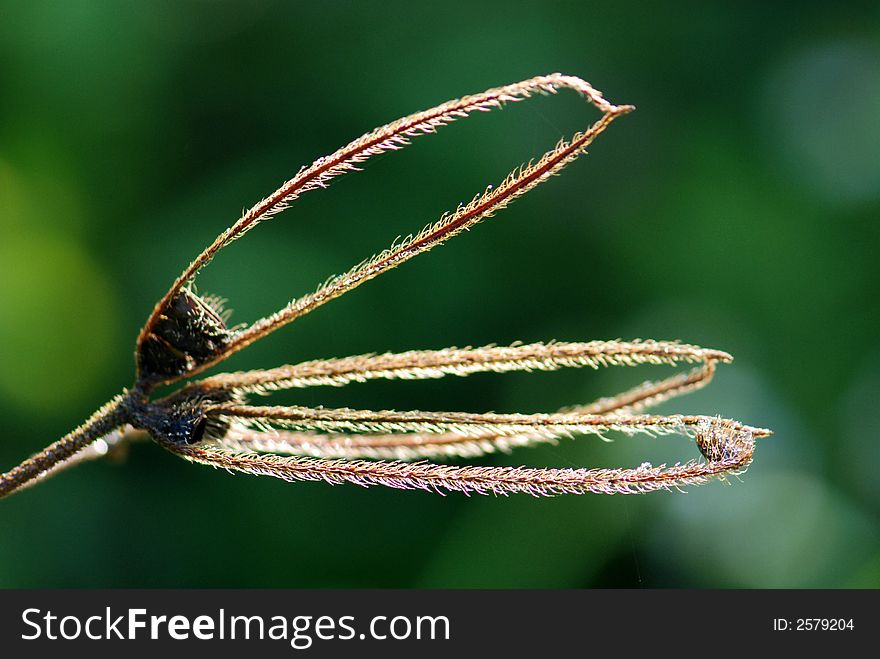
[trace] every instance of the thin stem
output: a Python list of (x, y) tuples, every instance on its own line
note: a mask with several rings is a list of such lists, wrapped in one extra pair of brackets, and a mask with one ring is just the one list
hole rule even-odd
[(594, 341), (583, 343), (559, 342), (504, 346), (489, 346), (459, 349), (423, 350), (312, 361), (267, 370), (221, 374), (199, 381), (196, 386), (208, 389), (232, 389), (244, 393), (326, 385), (337, 386), (377, 379), (430, 379), (452, 375), (461, 377), (480, 372), (547, 371), (573, 367), (634, 366), (642, 364), (662, 364), (730, 362), (732, 358), (725, 352), (668, 341)]
[(69, 469), (83, 463), (103, 459), (115, 462), (121, 461), (127, 453), (129, 446), (136, 442), (146, 441), (151, 438), (145, 431), (137, 430), (130, 426), (120, 426), (106, 435), (101, 437), (68, 458), (54, 465), (17, 489), (16, 492), (26, 489)]
[(715, 361), (708, 361), (704, 366), (656, 382), (648, 381), (613, 397), (602, 398), (588, 405), (576, 407), (577, 411), (584, 413), (598, 414), (619, 413), (633, 413), (642, 411), (678, 396), (700, 389), (710, 383), (716, 370)]
[(241, 453), (204, 447), (163, 443), (166, 449), (188, 460), (226, 470), (273, 477), (288, 481), (323, 481), (333, 484), (348, 482), (363, 486), (380, 485), (401, 489), (420, 489), (433, 492), (453, 491), (501, 495), (525, 493), (535, 496), (593, 493), (639, 493), (653, 490), (679, 488), (743, 470), (750, 463), (754, 449), (754, 433), (748, 428), (732, 421), (704, 418), (697, 428), (697, 439), (710, 461), (693, 461), (668, 467), (645, 464), (633, 469), (558, 469), (510, 467), (456, 466), (426, 463), (376, 462), (353, 460), (334, 460)]
[[(713, 418), (696, 415), (610, 415), (573, 413), (539, 414), (516, 414), (418, 411), (368, 410), (270, 406), (260, 407), (236, 404), (216, 404), (204, 408), (209, 417), (220, 417), (261, 428), (275, 426), (301, 431), (376, 433), (396, 433), (403, 432), (422, 433), (457, 432), (463, 435), (493, 431), (500, 435), (516, 435), (526, 432), (558, 434), (562, 433), (603, 435), (610, 431), (661, 434), (671, 432), (686, 433)], [(754, 434), (765, 437), (770, 431), (756, 428), (748, 428)]]
[(421, 459), (460, 458), (471, 458), (498, 452), (509, 452), (515, 448), (556, 441), (556, 437), (543, 433), (524, 433), (516, 435), (499, 435), (495, 430), (475, 431), (466, 435), (456, 432), (430, 433), (352, 434), (328, 434), (311, 431), (301, 431), (274, 430), (264, 432), (233, 427), (221, 439), (215, 440), (218, 447), (240, 452), (252, 452), (343, 459), (376, 459), (409, 461)]
[(16, 467), (0, 476), (0, 498), (10, 495), (36, 479), (40, 478), (57, 465), (70, 458), (96, 440), (106, 435), (125, 423), (122, 407), (125, 399), (121, 396), (116, 396), (96, 412), (82, 425), (61, 439), (47, 447), (39, 453), (26, 460)]

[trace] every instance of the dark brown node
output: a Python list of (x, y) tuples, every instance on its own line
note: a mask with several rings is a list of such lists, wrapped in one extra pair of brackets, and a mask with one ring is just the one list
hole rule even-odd
[(199, 366), (216, 358), (230, 341), (233, 334), (215, 308), (203, 298), (184, 287), (169, 303), (156, 319), (137, 350), (138, 379), (145, 382), (161, 381), (182, 376)]
[(223, 438), (229, 427), (229, 423), (226, 419), (210, 414), (209, 407), (216, 404), (242, 401), (232, 393), (220, 391), (208, 393), (195, 386), (185, 388), (155, 402), (149, 402), (144, 399), (133, 397), (126, 401), (127, 413), (132, 425), (147, 432), (155, 439), (176, 444), (195, 444), (207, 438)]

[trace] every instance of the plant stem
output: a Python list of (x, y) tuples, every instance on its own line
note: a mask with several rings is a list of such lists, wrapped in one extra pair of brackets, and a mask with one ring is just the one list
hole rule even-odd
[(81, 426), (9, 471), (0, 475), (0, 498), (10, 495), (44, 474), (54, 466), (72, 456), (96, 440), (114, 430), (125, 423), (124, 403), (126, 399), (122, 396), (116, 396), (97, 411)]

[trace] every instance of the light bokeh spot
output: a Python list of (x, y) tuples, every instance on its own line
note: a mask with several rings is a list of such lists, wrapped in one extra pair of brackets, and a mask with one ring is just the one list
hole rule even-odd
[(80, 245), (73, 241), (42, 233), (31, 236), (22, 234), (9, 236), (0, 245), (0, 280), (3, 284), (0, 300), (0, 343), (3, 347), (4, 360), (0, 373), (0, 397), (19, 407), (44, 414), (61, 413), (74, 409), (91, 398), (94, 385), (104, 374), (110, 362), (109, 356), (117, 350), (119, 333), (113, 291), (103, 275)]
[(782, 64), (768, 79), (765, 94), (765, 105), (778, 141), (775, 145), (784, 157), (789, 170), (799, 182), (807, 185), (812, 192), (830, 205), (846, 207), (880, 200), (880, 121), (880, 52), (874, 44), (848, 40), (816, 45)]

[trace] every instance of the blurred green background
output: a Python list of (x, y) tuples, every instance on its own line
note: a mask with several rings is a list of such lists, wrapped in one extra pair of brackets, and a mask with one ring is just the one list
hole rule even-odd
[[(91, 463), (0, 503), (0, 585), (7, 587), (139, 586), (430, 587), (880, 587), (880, 313), (880, 12), (876, 3), (802, 2), (799, 9), (764, 3), (556, 3), (268, 2), (0, 2), (0, 459), (5, 469), (67, 432), (133, 379), (133, 345), (139, 326), (181, 268), (246, 208), (311, 161), (377, 125), (457, 96), (553, 71), (583, 76), (617, 102), (639, 106), (598, 139), (589, 156), (477, 229), (332, 303), (230, 360), (224, 371), (366, 352), (556, 339), (636, 338), (677, 339), (730, 351), (736, 358), (708, 389), (665, 406), (665, 411), (719, 414), (775, 429), (742, 481), (637, 497), (473, 498), (238, 477), (185, 463), (148, 444), (135, 447), (125, 465)], [(228, 297), (235, 322), (251, 321), (440, 215), (598, 116), (572, 93), (565, 92), (457, 123), (314, 193), (228, 249), (199, 280), (200, 290)], [(314, 405), (544, 412), (611, 393), (666, 371), (649, 368), (356, 385), (290, 393), (278, 399)], [(691, 458), (696, 450), (681, 438), (621, 439), (611, 444), (584, 438), (489, 459), (489, 463), (596, 466)]]

